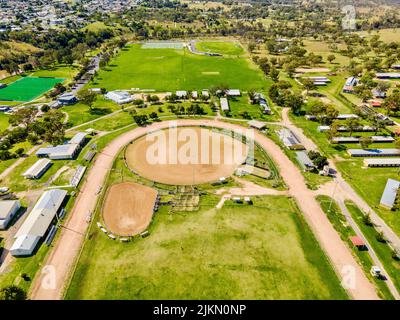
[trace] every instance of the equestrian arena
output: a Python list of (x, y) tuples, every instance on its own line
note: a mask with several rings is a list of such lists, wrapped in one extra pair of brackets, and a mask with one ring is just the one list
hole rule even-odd
[(113, 184), (107, 191), (103, 209), (103, 220), (108, 230), (117, 235), (122, 236), (132, 236), (140, 233), (146, 230), (151, 221), (157, 197), (157, 191), (149, 187), (134, 183), (128, 182)]
[(237, 137), (203, 128), (197, 127), (179, 127), (150, 133), (134, 141), (126, 148), (125, 155), (126, 164), (135, 173), (151, 181), (169, 185), (197, 185), (217, 181), (221, 178), (231, 176), (240, 164), (244, 162), (247, 156), (248, 150), (247, 146)]

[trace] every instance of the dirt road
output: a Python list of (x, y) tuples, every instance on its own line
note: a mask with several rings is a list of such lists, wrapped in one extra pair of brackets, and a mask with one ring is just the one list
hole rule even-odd
[[(69, 229), (64, 229), (59, 239), (44, 265), (52, 265), (55, 269), (56, 286), (49, 290), (40, 284), (47, 278), (39, 272), (32, 287), (30, 295), (31, 299), (58, 299), (62, 298), (64, 286), (69, 276), (75, 260), (83, 243), (85, 233), (88, 226), (86, 219), (87, 214), (94, 209), (98, 198), (97, 189), (102, 186), (115, 157), (124, 145), (151, 130), (168, 127), (170, 122), (155, 123), (145, 128), (137, 128), (118, 137), (109, 144), (97, 158), (91, 170), (65, 225)], [(289, 194), (297, 200), (298, 204), (320, 244), (327, 254), (343, 283), (352, 285), (346, 289), (354, 299), (378, 299), (374, 286), (370, 283), (339, 236), (335, 231), (316, 200), (312, 191), (307, 188), (303, 177), (297, 167), (292, 163), (278, 146), (262, 134), (256, 132), (255, 139), (268, 153), (277, 165), (283, 178), (289, 189)], [(208, 125), (235, 131), (244, 129), (233, 124), (210, 120), (178, 120), (177, 125)]]

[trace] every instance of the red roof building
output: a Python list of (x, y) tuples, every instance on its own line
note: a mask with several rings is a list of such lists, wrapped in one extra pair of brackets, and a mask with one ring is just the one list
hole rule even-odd
[(350, 238), (350, 239), (353, 245), (357, 247), (362, 247), (366, 246), (365, 242), (358, 236), (353, 236), (351, 237)]

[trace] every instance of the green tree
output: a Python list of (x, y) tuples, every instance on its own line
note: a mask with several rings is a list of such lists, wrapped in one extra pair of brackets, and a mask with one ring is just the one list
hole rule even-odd
[(26, 292), (21, 288), (14, 285), (10, 285), (10, 286), (5, 287), (0, 290), (0, 300), (26, 300), (27, 298)]
[(88, 106), (91, 111), (93, 106), (93, 105), (97, 98), (97, 94), (94, 92), (86, 88), (83, 89), (82, 89), (77, 93), (77, 97), (80, 101), (80, 102)]

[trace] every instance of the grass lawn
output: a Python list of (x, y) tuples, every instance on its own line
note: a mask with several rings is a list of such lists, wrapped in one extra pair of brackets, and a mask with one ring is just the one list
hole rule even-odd
[(364, 213), (352, 202), (347, 202), (346, 205), (356, 223), (362, 231), (364, 235), (367, 239), (372, 248), (373, 248), (382, 264), (383, 264), (386, 271), (389, 275), (397, 289), (400, 290), (400, 261), (392, 258), (392, 251), (387, 243), (379, 242), (376, 238), (378, 233), (372, 226), (368, 226), (363, 223), (363, 217)]
[(363, 163), (361, 158), (356, 160), (346, 161), (341, 161), (337, 163), (338, 169), (342, 172), (344, 177), (360, 195), (385, 221), (399, 236), (400, 234), (400, 225), (399, 212), (390, 211), (379, 206), (380, 200), (388, 178), (399, 180), (399, 168), (369, 168), (367, 169), (363, 168)]
[(88, 106), (81, 103), (77, 103), (77, 104), (64, 107), (60, 110), (67, 113), (69, 117), (68, 122), (70, 126), (74, 126), (93, 120), (121, 109), (121, 106), (109, 100), (99, 95), (93, 106), (91, 111)]
[[(230, 115), (235, 118), (244, 119), (243, 112), (247, 112), (251, 119), (255, 119), (263, 121), (280, 121), (280, 115), (277, 109), (273, 107), (273, 105), (270, 101), (270, 105), (274, 114), (268, 115), (263, 113), (261, 107), (257, 104), (253, 105), (249, 103), (249, 99), (247, 94), (243, 94), (242, 97), (233, 98), (229, 98)], [(271, 84), (270, 80), (267, 80), (266, 83)]]
[(77, 66), (57, 65), (59, 66), (57, 66), (53, 68), (45, 69), (34, 71), (31, 75), (35, 77), (50, 77), (61, 78), (65, 79), (72, 80), (74, 76), (78, 73), (79, 69)]
[(8, 119), (9, 119), (9, 115), (5, 114), (1, 112), (0, 115), (0, 131), (6, 130), (9, 126)]
[(215, 196), (203, 196), (201, 202), (201, 209), (197, 212), (168, 214), (168, 207), (162, 207), (153, 220), (149, 237), (124, 244), (109, 239), (93, 224), (72, 280), (66, 295), (66, 299), (346, 299), (347, 295), (340, 285), (338, 279), (297, 208), (291, 200), (285, 197), (261, 197), (255, 198), (254, 206), (238, 205), (228, 201), (220, 211), (214, 208), (219, 199)]
[(200, 42), (196, 43), (196, 48), (200, 51), (213, 53), (217, 53), (225, 55), (236, 55), (236, 56), (240, 55), (244, 53), (244, 50), (242, 46), (237, 42), (226, 42), (210, 41), (206, 41), (204, 42)]
[(186, 50), (162, 49), (142, 49), (140, 44), (132, 44), (121, 50), (120, 54), (109, 64), (105, 70), (100, 70), (99, 75), (90, 85), (94, 87), (103, 87), (109, 90), (138, 88), (145, 89), (153, 89), (157, 91), (173, 91), (181, 89), (188, 90), (199, 90), (221, 84), (226, 84), (233, 88), (247, 90), (252, 88), (259, 89), (265, 87), (264, 78), (261, 71), (244, 58), (211, 57), (192, 54)]
[(63, 78), (50, 78), (28, 77), (23, 77), (11, 83), (6, 87), (0, 90), (0, 100), (25, 101), (30, 101), (38, 97), (54, 87), (55, 84), (65, 81)]

